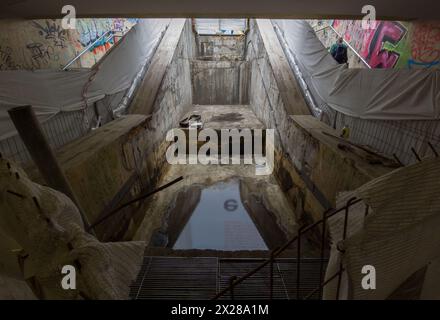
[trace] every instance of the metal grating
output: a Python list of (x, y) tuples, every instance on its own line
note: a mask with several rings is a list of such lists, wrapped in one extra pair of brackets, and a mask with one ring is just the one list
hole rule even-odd
[(205, 300), (209, 299), (216, 294), (217, 264), (217, 258), (196, 258), (174, 257), (146, 257), (142, 265), (141, 270), (135, 283), (131, 288), (130, 297), (134, 299), (161, 299), (194, 300)]
[[(252, 276), (245, 280), (234, 288), (234, 299), (245, 300), (249, 299), (251, 300), (270, 299), (270, 266), (268, 265)], [(264, 260), (256, 260), (255, 262), (245, 259), (243, 260), (224, 260), (220, 261), (219, 274), (219, 291), (227, 287), (228, 287), (230, 278), (234, 276), (240, 277), (253, 270), (259, 266)], [(278, 267), (278, 263), (275, 263), (273, 270), (273, 299), (283, 299), (285, 300), (289, 298), (287, 292), (283, 279)], [(231, 297), (230, 293), (224, 295), (223, 299), (230, 299)]]
[[(198, 300), (207, 300), (212, 298), (220, 291), (228, 286), (231, 277), (235, 276), (239, 277), (254, 269), (262, 263), (263, 259), (231, 259), (188, 257), (145, 257), (139, 275), (131, 287), (130, 295), (131, 299)], [(297, 259), (278, 259), (274, 262), (273, 299), (297, 299)], [(253, 300), (270, 299), (270, 269), (269, 264), (234, 288), (234, 299), (245, 300), (249, 299)], [(300, 293), (299, 297), (304, 298), (319, 286), (320, 259), (301, 259)], [(226, 300), (232, 298), (230, 292), (222, 297)], [(319, 293), (312, 297), (312, 299), (319, 299)], [(328, 261), (324, 260), (324, 271)]]

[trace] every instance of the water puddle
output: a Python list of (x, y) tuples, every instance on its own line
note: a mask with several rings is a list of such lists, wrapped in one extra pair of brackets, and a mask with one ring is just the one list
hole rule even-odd
[(219, 183), (201, 190), (200, 200), (193, 212), (188, 222), (183, 229), (173, 247), (173, 249), (208, 249), (228, 251), (249, 250), (268, 250), (267, 246), (241, 201), (239, 183), (236, 179), (231, 181)]

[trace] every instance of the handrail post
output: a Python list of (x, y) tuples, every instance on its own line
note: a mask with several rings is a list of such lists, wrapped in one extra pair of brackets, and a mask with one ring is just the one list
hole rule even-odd
[(428, 143), (427, 141), (428, 145), (432, 151), (434, 153), (435, 157), (439, 157), (439, 155), (437, 151), (434, 146), (433, 146), (431, 142), (428, 141)]
[[(323, 224), (322, 229), (321, 244), (320, 263), (319, 279), (319, 283), (320, 285), (323, 281), (324, 258), (325, 253), (325, 249), (326, 229), (327, 217), (327, 213), (332, 210), (331, 208), (325, 211), (324, 210), (322, 221)], [(323, 290), (319, 290), (319, 296), (322, 300)]]
[[(320, 220), (310, 225), (304, 226), (300, 228), (296, 236), (292, 238), (283, 245), (277, 249), (273, 251), (273, 257), (274, 259), (287, 249), (293, 245), (298, 240), (297, 257), (298, 257), (297, 262), (297, 298), (299, 298), (300, 278), (300, 273), (301, 265), (300, 267), (301, 257), (301, 242), (300, 238), (302, 234), (307, 232), (319, 225), (319, 224), (324, 221)], [(260, 265), (239, 278), (235, 277), (235, 281), (230, 282), (229, 286), (223, 289), (214, 296), (211, 300), (215, 300), (221, 297), (234, 287), (253, 275), (272, 262), (269, 257)], [(329, 209), (326, 214), (325, 219), (326, 221), (331, 217), (344, 210), (346, 211), (346, 215), (344, 231), (344, 238), (345, 240), (347, 229), (347, 223), (348, 207), (362, 201), (362, 199), (357, 199), (355, 196), (347, 202), (347, 205), (339, 209)], [(342, 268), (339, 272), (326, 281), (319, 287), (312, 292), (313, 293), (305, 298), (308, 298), (314, 294), (322, 287), (330, 281), (337, 277), (344, 269)]]
[(275, 254), (278, 250), (279, 248), (272, 250), (270, 254), (270, 300), (274, 299), (273, 298), (273, 285), (274, 281), (273, 276), (273, 267)]
[(301, 299), (300, 292), (300, 277), (301, 257), (301, 237), (303, 230), (304, 227), (301, 227), (298, 232), (297, 249), (297, 277), (296, 286), (297, 296), (297, 300), (299, 300)]
[[(344, 227), (343, 232), (343, 237), (341, 241), (345, 240), (347, 235), (348, 221), (349, 209), (352, 204), (352, 202), (356, 199), (355, 197), (348, 200), (345, 207)], [(339, 274), (338, 279), (336, 296), (336, 300), (339, 300), (341, 282), (342, 278), (343, 271), (342, 256), (340, 260), (339, 270)]]
[(229, 280), (230, 293), (231, 299), (232, 300), (234, 300), (234, 283), (237, 277), (238, 276), (232, 276)]

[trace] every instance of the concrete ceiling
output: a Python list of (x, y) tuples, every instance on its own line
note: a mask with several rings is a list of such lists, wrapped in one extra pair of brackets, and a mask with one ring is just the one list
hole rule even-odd
[(440, 19), (440, 0), (434, 0), (302, 0), (171, 0), (0, 0), (0, 18), (58, 18), (62, 16), (61, 9), (64, 5), (75, 5), (78, 17), (213, 17), (217, 18), (238, 17), (295, 18), (349, 18), (354, 19), (362, 17), (361, 9), (366, 4), (374, 5), (379, 19), (394, 19), (398, 20), (421, 19)]

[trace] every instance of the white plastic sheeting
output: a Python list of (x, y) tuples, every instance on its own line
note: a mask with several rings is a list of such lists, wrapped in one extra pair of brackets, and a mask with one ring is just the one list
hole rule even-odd
[(123, 39), (97, 64), (93, 68), (68, 71), (43, 70), (37, 71), (0, 71), (0, 140), (16, 134), (15, 130), (7, 112), (11, 107), (22, 105), (32, 105), (40, 122), (44, 122), (51, 117), (61, 111), (76, 111), (84, 108), (108, 95), (128, 89), (136, 75), (151, 55), (171, 19), (143, 19), (127, 33)]
[(337, 63), (322, 44), (309, 24), (302, 20), (272, 20), (282, 32), (289, 49), (293, 54), (303, 73), (309, 80), (308, 85), (313, 87), (314, 91), (332, 108), (347, 115), (364, 119), (399, 120), (431, 120), (440, 118), (440, 70), (434, 69), (409, 70), (403, 69), (349, 69), (345, 66)]
[[(341, 195), (338, 200), (339, 204), (346, 202), (353, 195), (364, 201), (351, 207), (348, 220), (346, 240), (341, 243), (340, 248), (344, 251), (343, 255), (336, 249), (336, 245), (342, 238), (344, 222), (344, 214), (339, 214), (329, 218), (329, 225), (332, 242), (332, 252), (326, 275), (326, 280), (339, 270), (339, 264), (341, 257), (345, 271), (340, 292), (340, 299), (386, 299), (406, 280), (417, 271), (440, 258), (440, 234), (438, 230), (440, 223), (440, 199), (438, 195), (440, 191), (440, 158), (433, 158), (424, 160), (413, 165), (401, 168), (373, 180), (351, 193)], [(362, 286), (362, 279), (366, 276), (361, 271), (364, 265), (371, 265), (375, 267), (377, 285), (375, 290), (365, 290)], [(337, 281), (335, 280), (325, 287), (324, 299), (336, 299)], [(365, 217), (365, 204), (370, 205), (369, 215)]]

